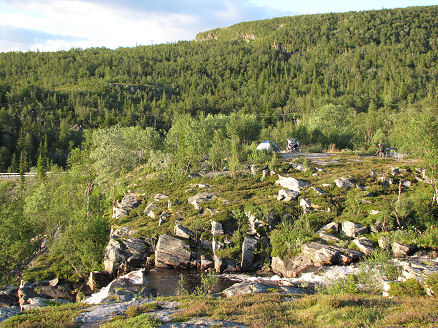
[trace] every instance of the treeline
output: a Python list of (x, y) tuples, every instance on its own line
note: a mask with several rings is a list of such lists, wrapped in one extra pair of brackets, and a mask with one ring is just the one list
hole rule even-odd
[(314, 117), (331, 116), (333, 112), (348, 112), (348, 117), (355, 117), (362, 127), (347, 144), (334, 140), (338, 147), (370, 148), (377, 141), (385, 142), (393, 117), (405, 115), (405, 109), (412, 105), (419, 107), (437, 107), (437, 72), (438, 6), (364, 12), (287, 17), (264, 21), (238, 24), (228, 29), (208, 31), (197, 38), (213, 40), (111, 50), (102, 48), (53, 52), (0, 53), (0, 171), (14, 171), (25, 170), (36, 165), (41, 153), (47, 152), (48, 160), (65, 167), (69, 152), (84, 141), (84, 128), (107, 128), (115, 125), (149, 127), (159, 131), (169, 131), (175, 116), (187, 114), (195, 117), (199, 115), (240, 113), (253, 114), (265, 129), (281, 123), (293, 124), (298, 120), (312, 126)]

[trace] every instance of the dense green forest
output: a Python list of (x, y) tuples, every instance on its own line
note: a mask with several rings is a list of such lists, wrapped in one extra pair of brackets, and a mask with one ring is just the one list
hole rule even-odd
[[(110, 229), (111, 203), (120, 200), (130, 183), (148, 175), (155, 177), (157, 186), (169, 185), (177, 190), (190, 173), (227, 169), (234, 175), (246, 165), (256, 163), (274, 167), (278, 164), (276, 156), (255, 151), (258, 141), (270, 139), (283, 147), (287, 137), (298, 137), (305, 151), (348, 149), (370, 154), (381, 141), (422, 160), (433, 185), (419, 189), (415, 207), (409, 202), (405, 221), (427, 236), (436, 234), (436, 205), (430, 206), (433, 195), (438, 196), (438, 60), (438, 6), (364, 12), (288, 17), (238, 24), (229, 28), (209, 31), (197, 35), (197, 41), (113, 50), (102, 48), (53, 52), (0, 53), (0, 171), (21, 172), (36, 170), (38, 175), (19, 182), (0, 181), (0, 285), (15, 280), (28, 267), (26, 280), (55, 276), (76, 281), (85, 278), (90, 270), (101, 269), (103, 253)], [(47, 241), (46, 250), (39, 264), (27, 265), (40, 254), (42, 241)], [(400, 215), (396, 210), (388, 216)]]
[(281, 122), (302, 122), (313, 130), (320, 115), (346, 117), (347, 125), (354, 130), (354, 138), (318, 138), (317, 143), (334, 143), (340, 148), (370, 148), (380, 141), (386, 143), (394, 117), (403, 114), (408, 106), (436, 107), (438, 73), (437, 64), (438, 6), (389, 10), (286, 17), (238, 24), (229, 28), (203, 32), (196, 37), (198, 41), (111, 50), (103, 48), (50, 52), (13, 52), (0, 54), (0, 171), (18, 171), (20, 162), (24, 170), (36, 165), (40, 152), (46, 153), (53, 163), (65, 166), (69, 151), (81, 143), (84, 129), (109, 127), (113, 125), (151, 127), (164, 133), (170, 129), (174, 116), (181, 114), (229, 114), (235, 112), (254, 114), (265, 127)]

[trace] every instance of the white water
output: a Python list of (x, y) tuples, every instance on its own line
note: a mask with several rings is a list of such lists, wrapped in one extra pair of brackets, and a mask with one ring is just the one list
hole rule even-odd
[(339, 278), (344, 278), (358, 271), (357, 267), (351, 266), (330, 266), (322, 269), (315, 272), (303, 273), (300, 277), (296, 278), (282, 278), (277, 275), (271, 277), (267, 277), (253, 276), (242, 274), (223, 274), (222, 276), (231, 280), (237, 281), (275, 283), (283, 285), (295, 285), (318, 284), (322, 284), (325, 282)]
[(114, 280), (105, 287), (103, 288), (98, 292), (93, 294), (89, 297), (83, 300), (82, 299), (82, 303), (93, 304), (100, 304), (108, 295), (110, 289), (112, 285), (116, 280), (121, 279), (126, 279), (130, 280), (131, 284), (138, 285), (143, 285), (144, 283), (144, 270), (136, 270), (138, 271), (133, 271), (129, 273)]

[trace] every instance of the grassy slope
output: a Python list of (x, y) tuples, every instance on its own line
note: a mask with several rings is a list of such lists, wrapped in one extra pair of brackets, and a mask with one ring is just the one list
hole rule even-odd
[[(337, 296), (319, 295), (300, 297), (293, 299), (286, 298), (282, 295), (273, 294), (259, 294), (245, 295), (229, 299), (200, 296), (172, 297), (165, 300), (178, 300), (181, 304), (181, 312), (174, 317), (175, 322), (185, 321), (193, 317), (200, 317), (207, 316), (219, 320), (231, 320), (254, 328), (263, 327), (387, 327), (391, 326), (416, 327), (436, 327), (438, 320), (438, 299), (429, 297), (411, 298), (406, 297), (389, 299), (378, 296), (350, 295), (341, 295)], [(11, 318), (3, 323), (2, 327), (69, 327), (76, 327), (72, 322), (72, 318), (81, 310), (80, 306), (62, 305), (33, 311), (27, 314)], [(116, 317), (108, 327), (159, 327), (157, 321), (139, 311), (128, 309), (126, 315)]]

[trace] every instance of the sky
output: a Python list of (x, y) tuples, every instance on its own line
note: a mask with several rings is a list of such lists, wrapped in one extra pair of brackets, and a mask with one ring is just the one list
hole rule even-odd
[(0, 0), (0, 52), (15, 51), (46, 51), (67, 50), (73, 48), (105, 47), (109, 48), (128, 47), (173, 42), (181, 40), (193, 40), (197, 33), (219, 27), (226, 27), (239, 22), (302, 14), (369, 10), (376, 9), (401, 8), (411, 6), (438, 5), (438, 0), (338, 0), (332, 1), (322, 0), (120, 0)]

